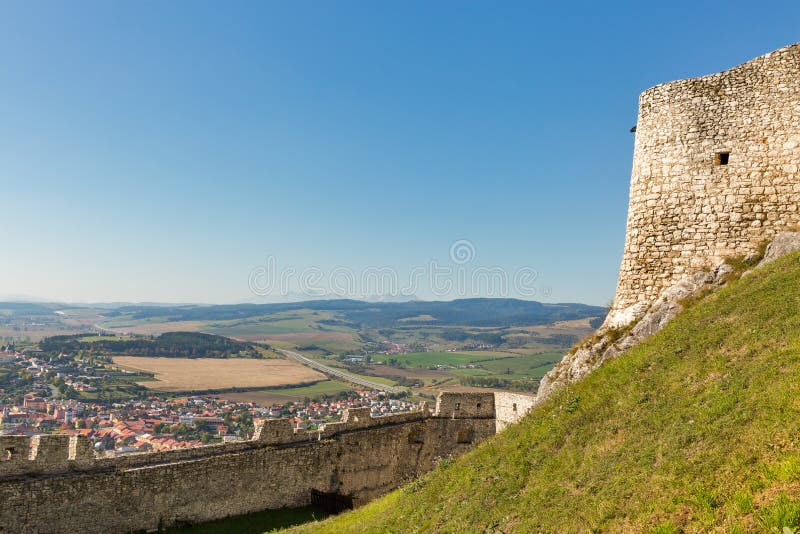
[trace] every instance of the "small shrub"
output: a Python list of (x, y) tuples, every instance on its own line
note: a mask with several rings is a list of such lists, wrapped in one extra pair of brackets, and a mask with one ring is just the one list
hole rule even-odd
[(416, 493), (420, 491), (423, 487), (423, 483), (421, 478), (416, 478), (408, 484), (405, 489), (409, 493)]
[(571, 398), (565, 403), (564, 407), (564, 411), (571, 414), (577, 411), (580, 401), (580, 396), (576, 396)]
[(753, 268), (764, 258), (769, 241), (762, 241), (759, 245), (757, 250), (754, 254), (742, 255), (728, 258), (724, 261), (734, 269), (730, 276), (734, 278), (738, 278), (743, 273), (748, 270)]
[(611, 328), (606, 331), (605, 337), (611, 345), (622, 338), (626, 332), (627, 328)]
[(452, 466), (454, 462), (454, 458), (447, 456), (449, 457), (444, 457), (439, 460), (438, 465), (441, 469), (448, 469)]

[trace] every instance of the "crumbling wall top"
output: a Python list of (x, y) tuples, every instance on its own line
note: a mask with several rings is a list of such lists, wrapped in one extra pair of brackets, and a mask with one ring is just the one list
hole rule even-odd
[(434, 416), (442, 418), (495, 418), (495, 398), (493, 392), (443, 392), (438, 395)]
[[(96, 468), (136, 469), (153, 465), (187, 461), (228, 454), (240, 453), (265, 447), (309, 443), (334, 437), (338, 434), (421, 421), (431, 417), (427, 404), (423, 403), (417, 411), (373, 417), (369, 407), (346, 409), (341, 422), (327, 423), (321, 430), (315, 431), (296, 430), (289, 419), (264, 420), (258, 424), (252, 440), (156, 452), (138, 453), (117, 457), (96, 458), (90, 442), (85, 436), (54, 435), (22, 436), (0, 436), (0, 477), (74, 470), (90, 470)], [(437, 417), (458, 418), (494, 418), (494, 393), (442, 393), (437, 402)]]

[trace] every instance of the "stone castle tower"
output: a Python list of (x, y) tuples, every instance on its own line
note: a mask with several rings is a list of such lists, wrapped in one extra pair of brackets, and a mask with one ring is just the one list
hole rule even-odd
[(641, 316), (662, 291), (687, 276), (713, 267), (727, 258), (755, 253), (763, 242), (781, 231), (800, 225), (800, 42), (717, 74), (662, 84), (649, 89), (640, 95), (625, 246), (615, 299), (606, 324), (613, 327), (627, 324)]

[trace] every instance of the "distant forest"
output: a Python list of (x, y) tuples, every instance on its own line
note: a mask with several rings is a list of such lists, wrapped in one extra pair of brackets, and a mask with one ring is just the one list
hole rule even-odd
[(250, 344), (215, 335), (186, 332), (169, 332), (154, 338), (115, 338), (103, 336), (91, 341), (81, 341), (94, 334), (84, 334), (49, 337), (39, 342), (39, 348), (46, 353), (55, 354), (61, 353), (74, 354), (80, 351), (100, 355), (118, 355), (187, 358), (222, 358), (239, 357), (262, 358), (261, 353)]

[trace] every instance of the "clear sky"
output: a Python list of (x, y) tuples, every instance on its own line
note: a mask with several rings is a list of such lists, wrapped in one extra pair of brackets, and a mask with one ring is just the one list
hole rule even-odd
[[(25, 295), (65, 301), (239, 302), (253, 299), (253, 275), (273, 257), (278, 271), (317, 269), (324, 277), (342, 266), (357, 274), (370, 267), (393, 268), (403, 281), (432, 262), (455, 269), (499, 267), (512, 274), (523, 268), (536, 270), (534, 300), (604, 304), (612, 297), (622, 251), (638, 93), (657, 83), (719, 71), (800, 39), (800, 2), (740, 1), (721, 2), (387, 2), (0, 2), (0, 245), (0, 297)], [(451, 245), (467, 239), (469, 262), (453, 262)], [(435, 294), (423, 285), (413, 290), (421, 298), (454, 298), (462, 293)], [(259, 300), (281, 300), (272, 292)]]

